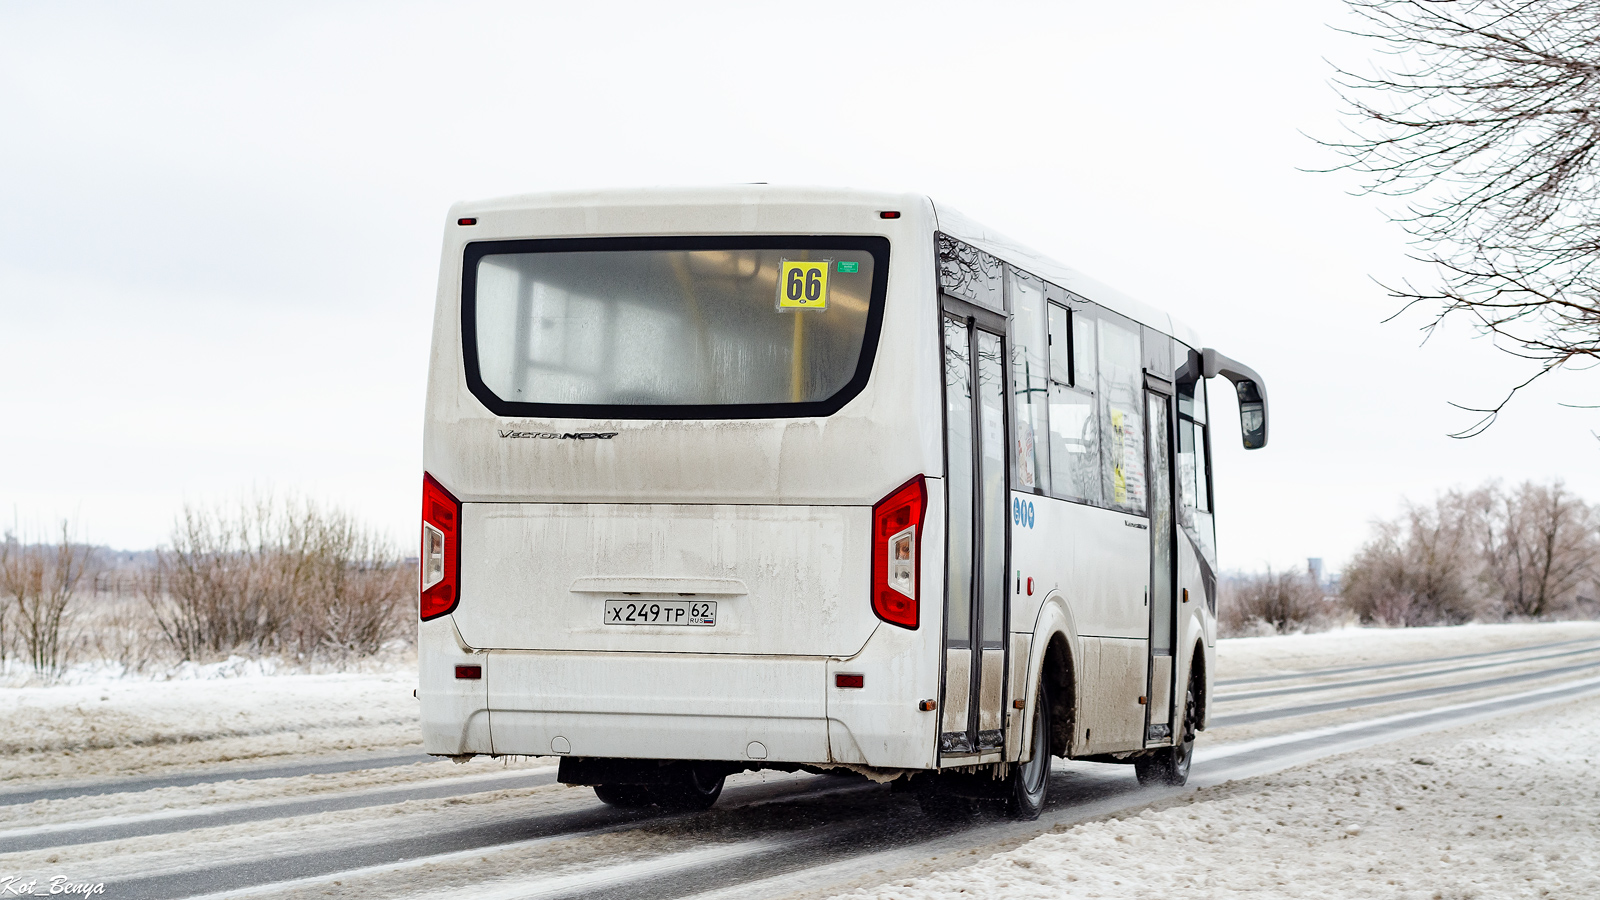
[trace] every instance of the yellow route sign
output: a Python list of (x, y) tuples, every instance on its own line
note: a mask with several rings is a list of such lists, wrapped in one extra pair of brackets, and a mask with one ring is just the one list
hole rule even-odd
[(781, 260), (778, 286), (777, 309), (825, 309), (827, 304), (831, 260), (809, 261)]

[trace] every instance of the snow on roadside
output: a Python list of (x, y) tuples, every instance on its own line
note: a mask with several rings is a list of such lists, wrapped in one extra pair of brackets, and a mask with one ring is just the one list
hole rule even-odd
[(1427, 735), (1260, 777), (1204, 789), (1133, 814), (1072, 826), (973, 865), (839, 895), (840, 900), (1025, 900), (1029, 898), (1215, 898), (1247, 894), (1254, 898), (1354, 897), (1405, 900), (1465, 900), (1516, 897), (1600, 897), (1600, 715), (1600, 697)]
[(1218, 642), (1218, 680), (1295, 673), (1324, 668), (1367, 665), (1436, 658), (1585, 639), (1600, 640), (1600, 621), (1574, 621), (1568, 622), (1474, 624), (1451, 626), (1403, 628), (1351, 627), (1316, 633), (1223, 639)]
[(163, 681), (113, 680), (83, 684), (0, 689), (0, 785), (34, 782), (49, 776), (92, 777), (122, 775), (162, 768), (266, 757), (417, 745), (420, 740), (415, 668), (367, 674), (273, 675), (239, 666), (232, 671), (213, 669), (212, 676)]
[(104, 660), (77, 662), (50, 679), (41, 679), (24, 660), (13, 658), (0, 663), (0, 690), (9, 688), (89, 686), (125, 682), (150, 682), (207, 680), (255, 675), (339, 674), (375, 674), (416, 670), (416, 648), (398, 640), (389, 642), (376, 654), (361, 658), (338, 660), (320, 660), (304, 663), (288, 662), (277, 656), (251, 657), (232, 655), (224, 660), (202, 663), (187, 660), (174, 664), (149, 666), (135, 671), (122, 664)]

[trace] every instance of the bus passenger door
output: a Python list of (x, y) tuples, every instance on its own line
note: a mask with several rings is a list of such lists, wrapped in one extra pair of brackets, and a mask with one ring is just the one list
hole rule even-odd
[(947, 300), (944, 324), (947, 522), (947, 548), (944, 691), (939, 748), (942, 757), (997, 751), (1003, 747), (1006, 686), (1007, 574), (1009, 523), (1003, 317)]
[(1147, 745), (1168, 744), (1172, 735), (1174, 688), (1174, 645), (1175, 597), (1173, 479), (1171, 388), (1150, 378), (1147, 382), (1146, 398), (1148, 494), (1151, 544), (1149, 656), (1145, 737)]

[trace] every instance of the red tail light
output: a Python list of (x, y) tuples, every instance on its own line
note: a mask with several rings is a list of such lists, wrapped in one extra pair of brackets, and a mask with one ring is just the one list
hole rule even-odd
[(910, 629), (917, 629), (919, 621), (920, 596), (920, 540), (927, 498), (924, 476), (918, 475), (877, 503), (873, 509), (873, 558), (872, 603), (874, 612), (884, 621)]
[(431, 476), (425, 472), (423, 484), (420, 614), (423, 621), (450, 613), (458, 603), (460, 511), (460, 502)]

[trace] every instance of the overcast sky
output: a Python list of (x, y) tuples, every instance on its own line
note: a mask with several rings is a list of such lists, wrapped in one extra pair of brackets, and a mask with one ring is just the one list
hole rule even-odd
[[(766, 181), (922, 191), (1192, 324), (1212, 346), (1257, 368), (1272, 391), (1271, 447), (1246, 454), (1231, 431), (1218, 430), (1217, 507), (1223, 567), (1302, 566), (1309, 555), (1339, 566), (1366, 536), (1370, 520), (1450, 486), (1559, 477), (1600, 501), (1600, 412), (1558, 406), (1599, 402), (1595, 375), (1567, 375), (1530, 390), (1487, 435), (1465, 442), (1446, 436), (1473, 420), (1447, 403), (1489, 404), (1528, 370), (1460, 328), (1420, 345), (1421, 314), (1380, 324), (1395, 308), (1372, 279), (1423, 275), (1406, 266), (1404, 236), (1346, 176), (1306, 173), (1335, 161), (1305, 135), (1334, 136), (1342, 126), (1327, 60), (1366, 66), (1368, 47), (1329, 28), (1345, 14), (1336, 0), (1106, 3), (452, 3), (90, 4), (34, 1), (0, 3), (0, 423), (0, 503), (26, 528), (69, 516), (88, 540), (134, 549), (163, 543), (183, 502), (210, 503), (256, 489), (298, 492), (352, 509), (409, 546), (417, 529), (422, 394), (444, 214), (453, 200), (565, 188)], [(828, 124), (822, 136), (795, 130), (796, 108)]]

